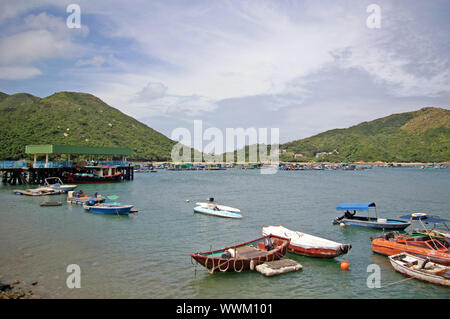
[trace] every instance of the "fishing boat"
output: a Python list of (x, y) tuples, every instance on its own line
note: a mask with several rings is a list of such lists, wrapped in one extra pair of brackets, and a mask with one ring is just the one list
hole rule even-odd
[(201, 206), (197, 206), (195, 207), (194, 208), (194, 212), (213, 216), (226, 218), (239, 219), (243, 218), (244, 217), (240, 214), (224, 210), (219, 209), (217, 206), (213, 206), (210, 208)]
[(56, 190), (59, 190), (63, 192), (66, 192), (74, 190), (77, 186), (78, 185), (64, 184), (59, 177), (50, 177), (45, 179), (45, 186), (48, 187), (52, 188)]
[[(412, 222), (404, 220), (387, 218), (379, 218), (376, 210), (376, 206), (374, 202), (367, 202), (363, 203), (341, 203), (335, 208), (341, 211), (345, 211), (344, 215), (340, 217), (336, 217), (332, 224), (338, 225), (342, 223), (346, 225), (353, 226), (367, 227), (371, 228), (384, 229), (389, 229), (402, 230), (409, 226)], [(367, 211), (368, 216), (356, 216), (356, 211)], [(370, 213), (369, 208), (374, 208), (375, 212), (375, 217), (370, 217), (369, 214)], [(353, 213), (349, 212), (353, 210)]]
[(394, 269), (399, 272), (410, 277), (413, 277), (420, 280), (429, 282), (445, 286), (450, 286), (450, 267), (431, 262), (430, 259), (425, 259), (405, 253), (402, 253), (390, 256), (389, 257), (390, 262)]
[[(412, 228), (412, 234), (418, 234), (427, 235), (436, 238), (442, 238), (450, 240), (450, 235), (449, 228), (447, 224), (448, 220), (437, 216), (430, 215), (426, 213), (420, 212), (407, 215), (399, 217), (403, 219), (410, 219), (413, 230)], [(414, 226), (419, 224), (420, 228), (414, 230)], [(432, 224), (434, 226), (430, 227), (425, 226)], [(444, 229), (437, 229), (437, 227), (446, 228)]]
[(425, 258), (429, 257), (431, 261), (437, 263), (445, 265), (450, 265), (450, 245), (447, 241), (422, 235), (411, 236), (401, 235), (397, 235), (391, 232), (390, 233), (386, 233), (379, 236), (372, 237), (371, 249), (375, 252), (384, 255), (389, 256), (405, 252), (418, 257)]
[(269, 235), (258, 238), (254, 240), (237, 245), (228, 247), (222, 249), (195, 253), (190, 254), (191, 258), (201, 265), (208, 269), (212, 273), (216, 270), (223, 272), (240, 272), (243, 270), (253, 270), (258, 265), (268, 261), (278, 260), (286, 255), (290, 239), (281, 237), (274, 235)]
[(83, 173), (79, 173), (65, 172), (64, 174), (67, 180), (72, 183), (84, 184), (91, 183), (101, 183), (120, 182), (122, 179), (122, 172), (118, 171), (116, 166), (102, 167), (104, 166), (86, 166)]
[(288, 247), (288, 251), (295, 254), (323, 258), (333, 258), (349, 252), (352, 246), (349, 244), (343, 244), (332, 241), (297, 231), (290, 230), (280, 225), (276, 226), (266, 226), (262, 227), (262, 235), (275, 235), (291, 239)]
[(96, 203), (102, 203), (106, 200), (103, 197), (96, 194), (92, 197), (87, 194), (86, 194), (82, 192), (84, 191), (81, 190), (77, 191), (70, 191), (66, 194), (68, 194), (67, 198), (67, 202), (73, 204), (77, 204), (81, 205), (85, 203), (93, 200), (95, 204)]
[(35, 189), (15, 190), (12, 191), (17, 195), (37, 196), (60, 195), (63, 192), (60, 190), (56, 190), (52, 188), (48, 187), (39, 187)]
[(100, 203), (94, 203), (93, 201), (89, 201), (85, 203), (84, 202), (83, 207), (84, 209), (93, 213), (105, 214), (118, 215), (128, 215), (133, 207), (133, 205), (125, 205), (121, 203), (116, 202)]

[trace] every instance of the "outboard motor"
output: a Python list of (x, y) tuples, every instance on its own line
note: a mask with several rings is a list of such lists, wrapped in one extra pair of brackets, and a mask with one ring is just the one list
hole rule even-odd
[(349, 252), (352, 247), (352, 245), (350, 244), (344, 244), (339, 247), (339, 252), (343, 254), (345, 254)]
[(274, 247), (274, 246), (272, 242), (269, 238), (265, 238), (264, 240), (264, 244), (267, 251), (269, 251), (275, 248)]
[(333, 223), (332, 221), (333, 225), (337, 225), (340, 224), (340, 221), (345, 218), (345, 215), (344, 215), (340, 217), (336, 217), (333, 221)]
[(426, 264), (429, 262), (430, 262), (430, 258), (428, 256), (424, 261), (420, 267), (420, 269), (424, 269)]

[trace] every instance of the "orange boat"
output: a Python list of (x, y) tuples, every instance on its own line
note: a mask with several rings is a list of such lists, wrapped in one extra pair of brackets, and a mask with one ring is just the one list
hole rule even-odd
[(433, 262), (445, 265), (450, 265), (450, 245), (447, 241), (434, 238), (434, 239), (429, 236), (416, 236), (416, 237), (400, 235), (395, 236), (393, 233), (387, 233), (379, 237), (373, 238), (371, 246), (373, 251), (377, 253), (389, 256), (405, 252), (420, 257), (424, 258), (428, 257)]

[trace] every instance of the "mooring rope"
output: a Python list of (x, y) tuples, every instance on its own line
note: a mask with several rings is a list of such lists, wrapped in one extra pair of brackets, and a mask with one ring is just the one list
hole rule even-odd
[(404, 279), (391, 283), (388, 284), (380, 287), (380, 288), (384, 288), (389, 286), (392, 285), (406, 281), (413, 279), (415, 279), (414, 277), (410, 277), (405, 279)]

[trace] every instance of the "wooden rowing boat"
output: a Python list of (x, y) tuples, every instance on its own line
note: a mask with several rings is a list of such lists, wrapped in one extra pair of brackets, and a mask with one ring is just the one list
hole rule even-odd
[(395, 254), (397, 255), (388, 256), (391, 264), (395, 270), (403, 274), (420, 280), (429, 282), (445, 286), (450, 286), (450, 267), (431, 262), (429, 259), (425, 259), (405, 253)]
[(274, 235), (270, 235), (268, 236), (264, 236), (254, 240), (237, 245), (211, 251), (194, 253), (190, 254), (191, 258), (195, 260), (199, 264), (207, 268), (212, 273), (217, 270), (224, 272), (240, 272), (243, 270), (253, 270), (258, 265), (268, 261), (278, 260), (286, 255), (290, 239)]
[(290, 230), (280, 225), (276, 226), (266, 226), (262, 227), (262, 231), (263, 235), (269, 235), (271, 234), (291, 239), (288, 249), (289, 252), (296, 254), (322, 258), (332, 258), (348, 253), (352, 246), (349, 244), (343, 244), (297, 231)]

